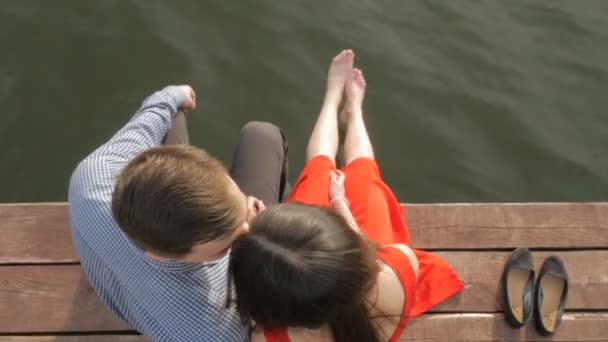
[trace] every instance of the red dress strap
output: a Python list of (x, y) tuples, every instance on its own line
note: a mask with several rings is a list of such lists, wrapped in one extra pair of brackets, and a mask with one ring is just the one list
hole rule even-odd
[(282, 328), (268, 329), (264, 329), (263, 332), (267, 342), (290, 342), (289, 336), (288, 335), (287, 328), (281, 327)]
[(405, 301), (398, 326), (388, 341), (390, 342), (398, 341), (406, 326), (410, 317), (410, 313), (415, 305), (416, 297), (416, 277), (408, 257), (400, 250), (394, 247), (388, 246), (384, 246), (379, 248), (376, 254), (378, 259), (382, 261), (393, 269), (399, 280), (403, 288), (405, 296)]

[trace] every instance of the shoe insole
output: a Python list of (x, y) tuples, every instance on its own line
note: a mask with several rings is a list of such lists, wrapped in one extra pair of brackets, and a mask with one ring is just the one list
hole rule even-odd
[(524, 290), (530, 276), (531, 271), (525, 270), (516, 269), (512, 269), (508, 274), (507, 283), (507, 287), (508, 295), (512, 311), (515, 317), (519, 322), (523, 323), (524, 319), (524, 306), (523, 304)]
[(542, 292), (543, 299), (540, 310), (542, 323), (549, 331), (554, 332), (557, 322), (562, 294), (565, 285), (565, 281), (566, 280), (549, 275), (545, 275), (542, 279), (540, 285)]

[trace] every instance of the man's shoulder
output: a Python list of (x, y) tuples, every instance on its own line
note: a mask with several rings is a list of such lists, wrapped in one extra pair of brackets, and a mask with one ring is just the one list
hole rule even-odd
[(70, 219), (78, 221), (82, 220), (91, 221), (87, 223), (93, 223), (97, 221), (105, 221), (104, 218), (112, 217), (111, 206), (112, 194), (115, 182), (115, 178), (107, 165), (94, 153), (78, 164), (74, 170), (70, 178), (68, 192), (68, 204), (70, 211)]
[[(90, 262), (94, 258), (98, 258), (106, 263), (111, 259), (122, 256), (126, 250), (132, 248), (127, 241), (115, 220), (111, 209), (112, 193), (114, 184), (111, 178), (103, 175), (105, 169), (91, 156), (81, 162), (73, 172), (70, 181), (68, 195), (69, 218), (75, 247), (83, 263)], [(110, 262), (109, 267), (114, 267)]]
[(123, 274), (126, 269), (122, 269), (115, 275), (121, 278), (122, 288), (129, 296), (129, 302), (124, 305), (132, 305), (136, 303), (137, 310), (130, 310), (136, 316), (135, 320), (141, 323), (144, 333), (152, 335), (154, 331), (162, 331), (170, 334), (174, 338), (181, 341), (218, 341), (222, 340), (239, 341), (246, 341), (248, 332), (234, 307), (226, 307), (228, 283), (227, 276), (227, 266), (225, 262), (209, 265), (200, 265), (190, 269), (186, 263), (176, 262), (157, 262), (153, 260), (148, 260), (144, 257), (138, 261), (143, 264), (143, 268)]

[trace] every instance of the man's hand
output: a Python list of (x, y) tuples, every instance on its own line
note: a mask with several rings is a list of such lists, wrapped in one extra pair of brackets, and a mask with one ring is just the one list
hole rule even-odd
[(196, 108), (196, 95), (193, 89), (188, 85), (180, 85), (182, 86), (178, 86), (180, 90), (182, 90), (186, 96), (187, 100), (182, 104), (179, 106), (179, 110), (185, 113)]

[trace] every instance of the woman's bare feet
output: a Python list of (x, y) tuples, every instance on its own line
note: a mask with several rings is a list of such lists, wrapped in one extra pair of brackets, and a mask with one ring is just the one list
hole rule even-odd
[(363, 74), (360, 69), (353, 69), (345, 87), (345, 91), (347, 100), (341, 119), (342, 123), (346, 126), (346, 135), (344, 143), (344, 160), (346, 165), (359, 158), (364, 157), (374, 159), (374, 155), (373, 148), (366, 129), (363, 117), (362, 107), (363, 99), (365, 94), (366, 84)]
[(352, 50), (347, 49), (342, 51), (332, 59), (328, 73), (327, 88), (325, 98), (325, 105), (339, 106), (345, 85), (350, 76), (354, 60), (355, 55)]
[(362, 115), (362, 105), (365, 93), (366, 86), (366, 82), (362, 72), (360, 69), (354, 68), (351, 72), (346, 84), (345, 89), (347, 100), (340, 117), (340, 124), (345, 127), (353, 114), (358, 115)]
[(351, 107), (351, 109), (358, 107), (360, 108), (362, 105), (366, 87), (366, 82), (362, 72), (360, 69), (354, 68), (356, 69), (352, 69), (350, 77), (346, 85), (346, 94), (348, 99), (348, 103)]
[(344, 50), (333, 58), (328, 72), (327, 87), (325, 98), (307, 147), (307, 161), (319, 155), (324, 155), (334, 161), (338, 150), (339, 139), (338, 124), (338, 108), (341, 102), (346, 82), (351, 76), (351, 72), (354, 60), (354, 52), (351, 50)]

